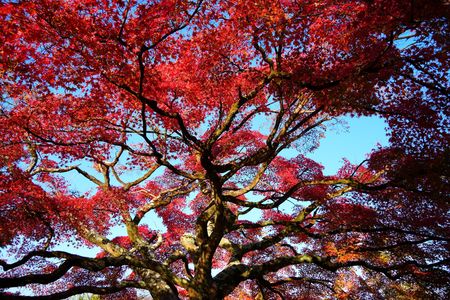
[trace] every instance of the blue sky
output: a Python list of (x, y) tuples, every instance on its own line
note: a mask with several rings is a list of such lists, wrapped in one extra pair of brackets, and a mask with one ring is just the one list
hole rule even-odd
[(383, 119), (376, 117), (342, 117), (341, 119), (348, 124), (336, 130), (331, 129), (327, 131), (324, 139), (322, 139), (320, 146), (312, 153), (307, 156), (311, 158), (325, 166), (324, 173), (328, 175), (335, 173), (343, 163), (342, 158), (348, 159), (351, 163), (358, 164), (365, 159), (367, 154), (377, 147), (377, 143), (383, 146), (388, 146), (388, 138), (386, 132), (386, 124)]

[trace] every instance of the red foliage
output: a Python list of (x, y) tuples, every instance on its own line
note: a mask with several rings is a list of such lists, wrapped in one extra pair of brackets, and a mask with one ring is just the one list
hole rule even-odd
[[(147, 289), (154, 299), (200, 298), (279, 299), (378, 298), (392, 298), (410, 292), (418, 297), (445, 297), (448, 280), (448, 235), (449, 155), (448, 6), (442, 1), (409, 0), (337, 1), (288, 0), (184, 1), (61, 0), (9, 1), (0, 3), (0, 96), (0, 244), (5, 261), (0, 261), (3, 270), (0, 276), (0, 298), (9, 296), (7, 288), (29, 287), (36, 295), (58, 293), (50, 297), (62, 298), (89, 291), (108, 294), (105, 298), (137, 298), (136, 288)], [(346, 160), (335, 176), (323, 175), (323, 166), (309, 157), (334, 119), (344, 116), (382, 116), (387, 122), (391, 145), (373, 151), (359, 166)], [(77, 256), (77, 248), (95, 247), (99, 254), (94, 258)], [(10, 263), (14, 256), (23, 257), (15, 264)]]

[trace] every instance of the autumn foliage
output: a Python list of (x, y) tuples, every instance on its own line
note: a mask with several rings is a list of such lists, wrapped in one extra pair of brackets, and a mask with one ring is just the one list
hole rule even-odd
[[(1, 72), (0, 145), (0, 243), (1, 249), (0, 298), (10, 299), (58, 299), (85, 293), (99, 294), (106, 299), (133, 299), (150, 294), (155, 299), (448, 299), (449, 271), (448, 240), (449, 101), (448, 66), (449, 6), (447, 1), (403, 0), (270, 0), (201, 1), (67, 0), (3, 1), (0, 6), (0, 67)], [(309, 158), (309, 153), (317, 148), (336, 118), (346, 115), (383, 117), (389, 125), (390, 146), (374, 149), (360, 165), (345, 161), (336, 175), (323, 174), (323, 166)], [(92, 256), (81, 256), (77, 249), (91, 248)]]

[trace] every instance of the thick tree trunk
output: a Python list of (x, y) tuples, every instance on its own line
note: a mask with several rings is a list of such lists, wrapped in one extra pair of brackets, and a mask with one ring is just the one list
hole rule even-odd
[(146, 285), (148, 290), (149, 290), (151, 295), (154, 300), (180, 300), (176, 287), (166, 282), (159, 273), (149, 270), (138, 269), (137, 272), (142, 278)]
[(156, 300), (180, 300), (180, 299), (177, 294), (176, 294), (170, 289), (168, 290), (164, 288), (165, 289), (157, 290), (152, 290), (151, 293), (153, 299)]
[(217, 296), (217, 292), (216, 289), (212, 288), (204, 287), (205, 288), (188, 289), (189, 299), (192, 300), (205, 300), (216, 299), (218, 300), (223, 298)]
[(202, 281), (196, 280), (197, 281), (193, 283), (192, 287), (187, 289), (189, 297), (190, 300), (208, 300), (213, 299), (217, 300), (222, 299), (225, 297), (219, 295), (218, 290), (218, 286), (211, 280), (206, 280)]

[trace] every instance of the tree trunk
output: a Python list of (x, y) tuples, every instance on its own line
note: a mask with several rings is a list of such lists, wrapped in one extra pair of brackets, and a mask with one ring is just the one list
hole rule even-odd
[(180, 300), (176, 287), (173, 285), (171, 285), (164, 280), (160, 274), (151, 270), (146, 270), (140, 269), (136, 271), (142, 278), (146, 285), (148, 290), (149, 290), (151, 295), (154, 300)]
[(216, 289), (211, 287), (212, 288), (204, 288), (188, 289), (189, 299), (192, 300), (200, 300), (223, 299), (220, 297), (219, 299), (217, 296)]

